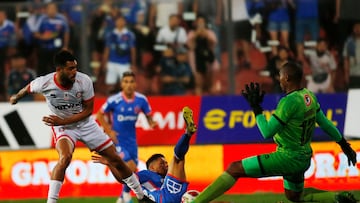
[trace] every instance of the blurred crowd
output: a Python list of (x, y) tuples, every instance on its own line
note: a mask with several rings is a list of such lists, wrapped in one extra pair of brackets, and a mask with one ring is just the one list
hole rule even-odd
[[(240, 76), (263, 83), (268, 86), (267, 91), (274, 92), (281, 92), (278, 80), (278, 69), (285, 60), (295, 60), (303, 65), (306, 74), (304, 85), (316, 93), (330, 93), (360, 87), (360, 47), (360, 1), (356, 0), (101, 0), (13, 0), (0, 2), (0, 100), (4, 101), (34, 78), (54, 71), (52, 60), (53, 54), (62, 49), (70, 50), (79, 58), (80, 70), (87, 73), (92, 77), (97, 94), (107, 96), (119, 90), (118, 83), (125, 71), (131, 70), (135, 72), (142, 92), (148, 95), (211, 95), (228, 93), (226, 89), (230, 77), (235, 77), (238, 84)], [(228, 75), (231, 68), (235, 69), (233, 76)], [(232, 44), (226, 43), (229, 38), (233, 40)]]

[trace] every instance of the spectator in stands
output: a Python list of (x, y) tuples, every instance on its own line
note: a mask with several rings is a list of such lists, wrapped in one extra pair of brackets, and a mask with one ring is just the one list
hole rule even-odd
[[(215, 34), (217, 39), (221, 39), (220, 30), (221, 24), (223, 21), (222, 16), (223, 18), (223, 0), (215, 0), (211, 1), (205, 0), (194, 0), (193, 3), (193, 12), (195, 12), (197, 16), (204, 16), (205, 20), (206, 18), (209, 29), (213, 30)], [(215, 54), (216, 58), (220, 63), (221, 61), (221, 48), (220, 43), (217, 43), (215, 47)]]
[(155, 30), (159, 29), (168, 25), (170, 18), (169, 20), (170, 15), (174, 15), (174, 14), (178, 15), (182, 14), (183, 6), (183, 0), (165, 0), (167, 1), (161, 0), (150, 0), (151, 3), (149, 17), (149, 25), (150, 29)]
[[(35, 55), (33, 54), (36, 50), (36, 45), (37, 43), (33, 33), (37, 32), (38, 27), (37, 27), (39, 20), (44, 13), (44, 7), (41, 2), (33, 2), (29, 7), (29, 15), (26, 20), (22, 27), (21, 32), (22, 30), (22, 36), (24, 41), (25, 47), (23, 47), (23, 49), (26, 55)], [(37, 67), (36, 64), (35, 67)]]
[[(343, 53), (343, 47), (346, 40), (351, 33), (352, 33), (354, 24), (358, 22), (360, 22), (360, 1), (356, 0), (336, 0), (335, 9), (335, 14), (334, 19), (335, 23), (338, 23), (337, 31), (338, 33), (338, 47), (339, 53)], [(341, 56), (340, 61), (341, 62), (342, 62), (342, 58)], [(339, 55), (342, 56), (341, 54)]]
[(131, 28), (137, 23), (137, 19), (138, 13), (142, 11), (143, 9), (140, 0), (122, 0), (119, 4), (119, 8), (121, 13), (125, 18), (127, 22), (127, 25)]
[(165, 26), (160, 29), (157, 35), (156, 40), (157, 43), (166, 45), (170, 48), (171, 47), (173, 48), (180, 47), (185, 45), (187, 40), (187, 35), (185, 30), (180, 24), (180, 19), (178, 15), (174, 14), (173, 14), (169, 16), (169, 21), (168, 25)]
[(295, 38), (297, 49), (297, 59), (302, 62), (304, 58), (304, 42), (309, 41), (314, 41), (314, 42), (318, 39), (319, 35), (319, 27), (318, 0), (293, 0), (293, 5), (295, 9)]
[(191, 83), (192, 72), (190, 66), (188, 62), (188, 53), (185, 47), (181, 47), (175, 50), (173, 49), (168, 49), (164, 52), (163, 56), (160, 61), (161, 73), (160, 71), (161, 89), (161, 95), (182, 95), (186, 94), (187, 86)]
[(16, 43), (16, 39), (15, 28), (13, 21), (7, 20), (7, 16), (5, 11), (0, 9), (0, 100), (2, 100), (7, 99), (3, 96), (6, 94), (5, 89), (5, 83), (4, 85), (6, 71), (5, 69), (5, 65), (9, 55), (10, 54), (15, 52)]
[(273, 84), (273, 92), (276, 93), (281, 93), (283, 92), (280, 85), (279, 78), (280, 80), (279, 72), (282, 65), (289, 61), (294, 61), (293, 57), (291, 55), (290, 49), (284, 46), (278, 46), (276, 51), (277, 55), (272, 57), (269, 61), (266, 67), (266, 71), (267, 69), (270, 73), (270, 77), (272, 78)]
[(108, 93), (116, 91), (117, 85), (121, 78), (124, 72), (131, 71), (135, 70), (136, 61), (135, 38), (134, 33), (127, 29), (126, 24), (126, 19), (122, 16), (118, 16), (115, 21), (115, 28), (106, 37), (106, 45), (103, 58), (103, 67), (106, 67), (106, 76), (105, 81), (107, 88)]
[[(35, 79), (36, 75), (34, 71), (28, 68), (26, 64), (26, 60), (24, 56), (18, 53), (15, 53), (15, 54), (11, 56), (10, 65), (11, 70), (7, 78), (7, 89), (8, 99), (10, 99), (9, 95), (10, 96), (15, 94), (25, 86)], [(29, 101), (33, 100), (33, 95), (27, 95), (21, 100), (24, 101)]]
[(267, 24), (267, 29), (269, 33), (270, 37), (270, 41), (268, 43), (272, 48), (272, 54), (273, 56), (277, 56), (277, 46), (281, 45), (286, 47), (289, 48), (289, 41), (290, 23), (290, 19), (288, 5), (288, 1), (290, 0), (266, 0), (264, 6), (265, 4), (265, 14), (268, 21)]
[(38, 21), (38, 27), (34, 35), (37, 41), (38, 45), (38, 62), (37, 75), (44, 75), (53, 71), (53, 65), (52, 61), (53, 57), (59, 50), (63, 49), (67, 50), (68, 49), (70, 33), (69, 32), (69, 25), (67, 21), (66, 17), (59, 13), (56, 3), (48, 3), (46, 6), (46, 12)]
[[(234, 58), (234, 62), (235, 66), (243, 67), (247, 69), (251, 67), (250, 58), (250, 50), (252, 26), (249, 20), (249, 15), (247, 9), (246, 0), (231, 0), (231, 8), (229, 8), (228, 1), (224, 1), (224, 11), (231, 9), (231, 21), (234, 23), (234, 35), (236, 40), (240, 43), (240, 47), (237, 46), (238, 42), (234, 45), (234, 51), (233, 49)], [(242, 51), (243, 59), (241, 65), (238, 61), (238, 52), (240, 48)], [(227, 18), (229, 14), (225, 13), (225, 17)]]
[(312, 73), (308, 80), (307, 89), (315, 93), (333, 93), (334, 91), (335, 72), (337, 65), (334, 57), (328, 50), (328, 45), (326, 40), (322, 38), (317, 40), (316, 50), (309, 50), (305, 52), (305, 54), (309, 61), (310, 66)]
[(345, 43), (343, 51), (344, 65), (344, 71), (345, 81), (349, 88), (360, 88), (360, 23), (356, 23), (353, 27), (353, 35), (349, 36)]
[(207, 27), (206, 19), (202, 16), (198, 16), (195, 23), (195, 30), (190, 31), (188, 35), (188, 40), (187, 44), (190, 50), (190, 63), (195, 74), (195, 94), (201, 95), (205, 92), (209, 92), (212, 87), (212, 74), (215, 66), (218, 66), (214, 53), (217, 42), (216, 36), (214, 32)]

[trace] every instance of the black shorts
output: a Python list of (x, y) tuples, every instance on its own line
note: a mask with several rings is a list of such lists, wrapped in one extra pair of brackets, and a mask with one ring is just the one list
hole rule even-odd
[(250, 24), (249, 20), (244, 20), (242, 21), (238, 21), (234, 22), (234, 39), (240, 40), (244, 40), (250, 42), (251, 42), (252, 25)]

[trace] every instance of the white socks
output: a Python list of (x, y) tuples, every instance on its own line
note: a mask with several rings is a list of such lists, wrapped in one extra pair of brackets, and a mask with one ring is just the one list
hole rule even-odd
[(137, 198), (137, 199), (141, 200), (142, 198), (143, 200), (144, 194), (141, 187), (140, 183), (137, 177), (133, 172), (132, 175), (124, 179), (123, 178), (123, 182), (127, 184), (127, 186), (131, 188), (135, 194)]
[(130, 202), (132, 198), (131, 197), (130, 193), (128, 192), (123, 192), (122, 194), (124, 202), (126, 203)]
[(48, 192), (48, 196), (47, 203), (57, 203), (57, 201), (59, 197), (59, 193), (62, 186), (62, 181), (54, 180), (50, 180), (49, 188)]

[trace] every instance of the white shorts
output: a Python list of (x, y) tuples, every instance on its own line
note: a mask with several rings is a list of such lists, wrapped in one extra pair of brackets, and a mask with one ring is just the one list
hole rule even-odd
[(111, 146), (113, 143), (110, 137), (106, 135), (102, 128), (101, 129), (92, 116), (83, 121), (79, 122), (75, 124), (63, 126), (53, 126), (52, 129), (56, 144), (58, 140), (66, 138), (70, 140), (74, 147), (78, 140), (86, 144), (88, 148), (92, 151), (99, 152)]
[(130, 65), (131, 64), (122, 64), (110, 62), (108, 62), (107, 65), (107, 70), (106, 74), (105, 83), (108, 85), (113, 85), (117, 83), (119, 78), (120, 81), (122, 77), (124, 72), (129, 71), (131, 70)]
[(320, 83), (315, 83), (312, 77), (310, 77), (308, 78), (307, 89), (315, 93), (326, 93), (331, 84), (331, 78), (332, 80), (330, 73), (327, 78), (324, 82)]

